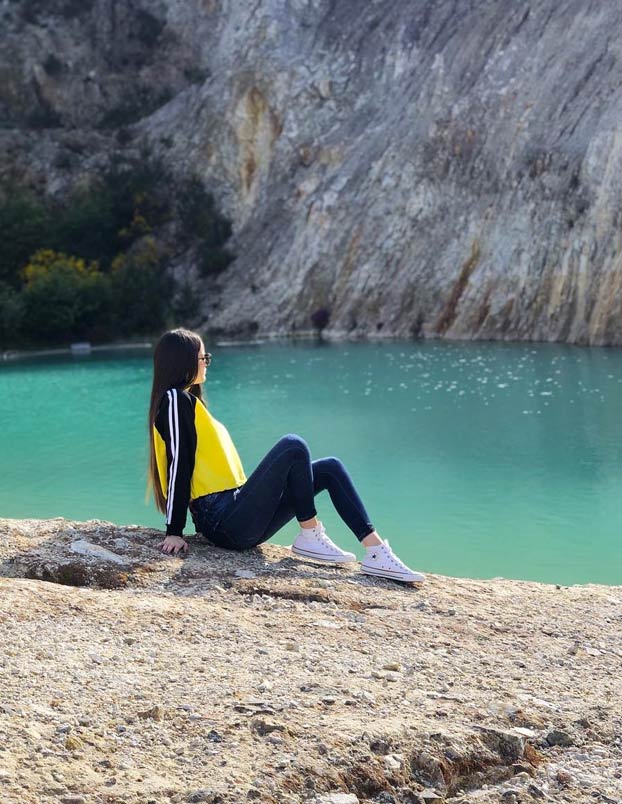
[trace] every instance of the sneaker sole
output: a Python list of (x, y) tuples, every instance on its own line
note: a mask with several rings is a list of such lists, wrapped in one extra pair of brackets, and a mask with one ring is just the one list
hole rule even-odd
[(296, 555), (307, 558), (326, 563), (352, 563), (356, 562), (356, 557), (351, 558), (347, 557), (328, 557), (324, 554), (317, 553), (312, 551), (306, 551), (292, 546), (291, 550)]
[(418, 577), (414, 578), (402, 575), (404, 574), (394, 573), (389, 570), (379, 570), (370, 568), (363, 565), (361, 567), (361, 572), (365, 574), (377, 576), (409, 583), (421, 583), (425, 581), (425, 577)]

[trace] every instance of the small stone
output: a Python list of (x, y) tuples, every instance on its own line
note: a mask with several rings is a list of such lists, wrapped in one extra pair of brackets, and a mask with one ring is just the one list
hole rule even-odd
[(78, 750), (82, 748), (83, 744), (79, 737), (74, 735), (70, 735), (65, 739), (64, 747), (68, 750)]
[(254, 719), (251, 723), (251, 728), (261, 736), (267, 735), (275, 731), (285, 731), (285, 726), (281, 724), (267, 721), (260, 719)]
[(316, 804), (359, 804), (359, 799), (355, 794), (345, 793), (328, 793), (320, 796), (315, 799)]
[(491, 749), (496, 751), (507, 761), (514, 762), (522, 758), (524, 751), (524, 738), (520, 735), (509, 731), (505, 731), (498, 729), (483, 727), (478, 727), (482, 735), (482, 739)]
[(249, 579), (253, 579), (257, 577), (255, 573), (249, 570), (239, 569), (235, 569), (234, 575), (239, 578)]
[(553, 729), (547, 734), (545, 739), (549, 746), (554, 746), (569, 747), (575, 744), (571, 735), (562, 730)]
[(318, 93), (323, 100), (328, 100), (332, 94), (332, 90), (331, 83), (330, 79), (325, 78), (318, 81), (317, 86), (316, 84)]
[(433, 789), (425, 789), (419, 793), (419, 800), (425, 804), (443, 804), (444, 799), (440, 793)]
[(186, 800), (194, 804), (200, 802), (211, 801), (214, 797), (216, 792), (212, 789), (197, 789), (189, 794)]
[(544, 792), (538, 787), (534, 784), (530, 784), (527, 789), (531, 796), (538, 799), (544, 799), (546, 796)]
[(397, 673), (393, 672), (387, 672), (385, 676), (386, 681), (391, 682), (397, 682), (400, 680), (400, 676)]
[(157, 704), (151, 708), (137, 713), (138, 717), (142, 719), (152, 719), (156, 721), (162, 721), (164, 718), (164, 710), (162, 706)]
[(323, 696), (321, 700), (323, 704), (329, 705), (333, 705), (337, 702), (337, 698), (333, 696)]
[(223, 737), (215, 730), (210, 730), (206, 738), (212, 742), (223, 742)]
[(526, 738), (534, 738), (538, 735), (535, 730), (524, 727), (514, 727), (511, 731), (516, 734), (520, 735)]
[(385, 767), (389, 770), (398, 770), (402, 767), (404, 762), (403, 757), (397, 754), (389, 754), (384, 757), (384, 763)]
[(558, 783), (563, 785), (567, 785), (572, 782), (572, 778), (573, 778), (571, 774), (562, 770), (558, 770), (555, 778)]
[(385, 670), (390, 671), (401, 672), (402, 668), (401, 664), (398, 662), (389, 662), (384, 665), (382, 669)]
[(284, 646), (285, 650), (290, 651), (299, 651), (299, 646), (297, 643), (292, 641), (287, 641), (289, 642), (285, 642)]
[(137, 639), (133, 637), (129, 636), (125, 636), (127, 637), (124, 637), (123, 642), (128, 645), (131, 645), (137, 643)]
[(88, 542), (84, 539), (80, 539), (71, 543), (70, 547), (71, 551), (83, 555), (90, 556), (117, 564), (125, 564), (127, 563), (125, 558), (114, 553), (99, 545)]
[(375, 739), (370, 742), (370, 749), (374, 754), (385, 755), (389, 755), (390, 751), (390, 744), (386, 740), (380, 739)]

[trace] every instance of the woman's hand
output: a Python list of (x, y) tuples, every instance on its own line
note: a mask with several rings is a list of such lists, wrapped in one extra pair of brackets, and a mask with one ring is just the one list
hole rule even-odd
[(170, 535), (165, 538), (165, 540), (157, 545), (164, 553), (172, 553), (176, 554), (182, 551), (187, 552), (188, 548), (188, 544), (182, 537)]

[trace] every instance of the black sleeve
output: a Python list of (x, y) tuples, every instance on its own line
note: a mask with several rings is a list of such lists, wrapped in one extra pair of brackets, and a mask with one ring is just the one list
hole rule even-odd
[(194, 420), (194, 406), (189, 396), (180, 390), (172, 389), (166, 392), (156, 423), (166, 445), (167, 457), (167, 486), (166, 535), (175, 535), (182, 536), (186, 523), (188, 506), (190, 499), (191, 479), (194, 467), (197, 438)]

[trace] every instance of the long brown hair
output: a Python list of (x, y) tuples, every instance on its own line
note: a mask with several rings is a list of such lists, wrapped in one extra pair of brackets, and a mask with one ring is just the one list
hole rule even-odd
[(152, 490), (157, 508), (161, 513), (166, 513), (166, 500), (162, 491), (156, 461), (153, 428), (160, 403), (166, 391), (172, 388), (188, 391), (203, 401), (201, 384), (192, 384), (198, 373), (198, 358), (201, 347), (201, 337), (197, 334), (182, 327), (164, 333), (159, 339), (155, 347), (153, 357), (153, 381), (150, 400), (148, 421), (150, 445), (150, 451), (147, 494)]

